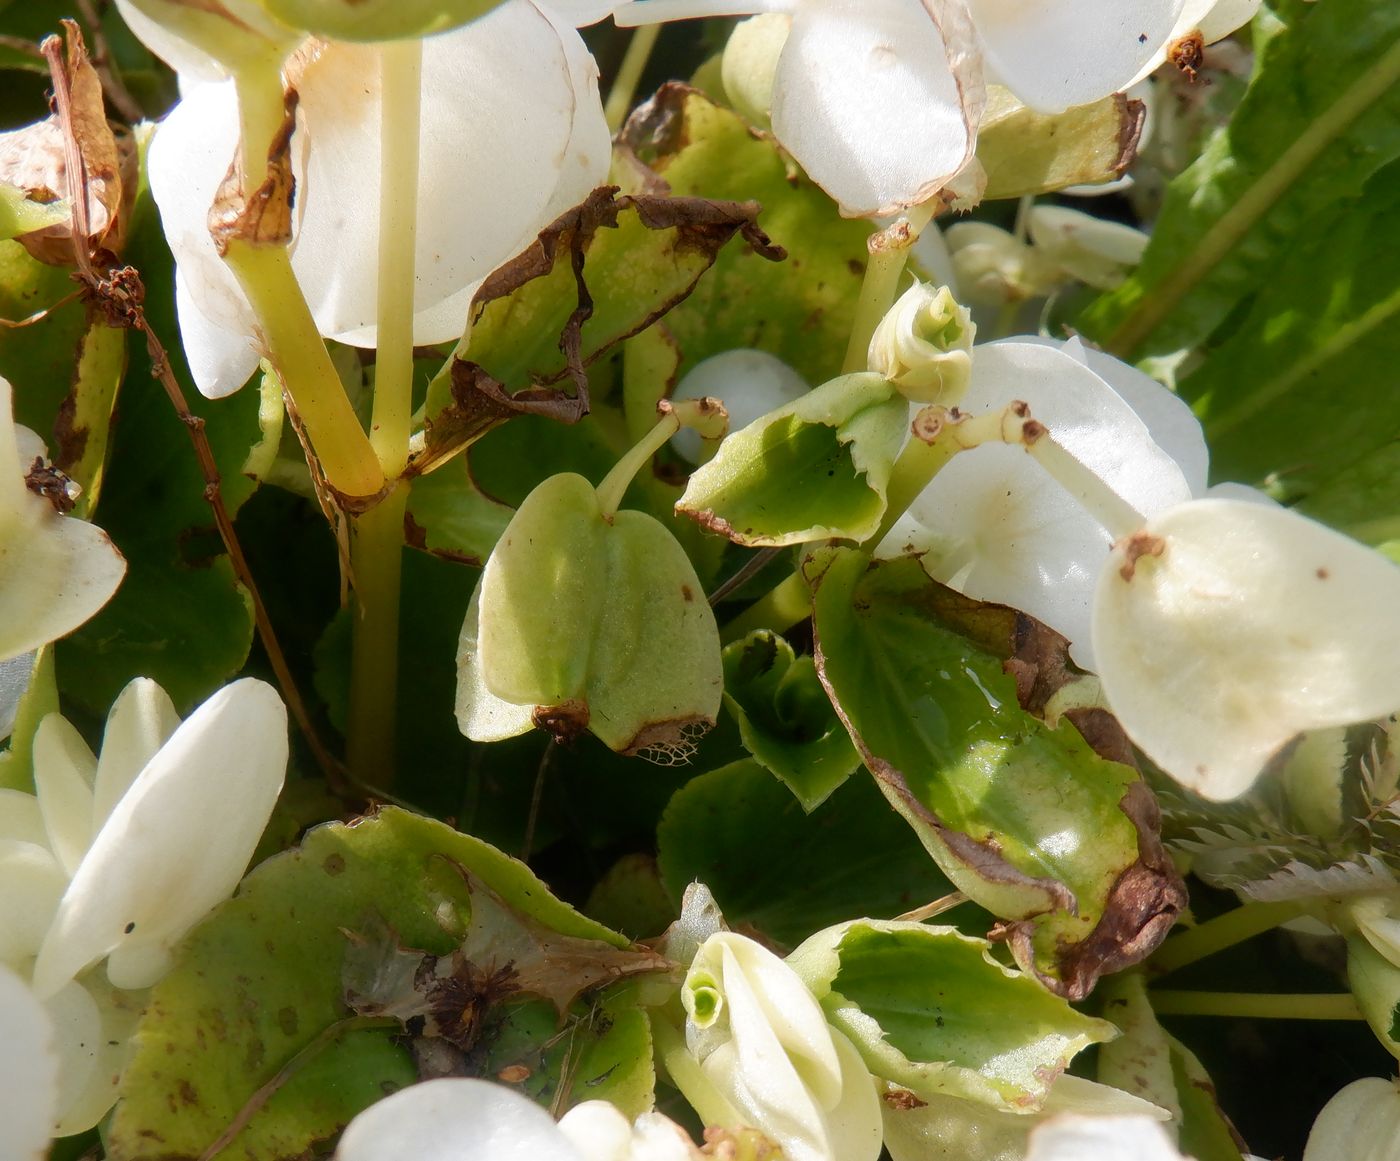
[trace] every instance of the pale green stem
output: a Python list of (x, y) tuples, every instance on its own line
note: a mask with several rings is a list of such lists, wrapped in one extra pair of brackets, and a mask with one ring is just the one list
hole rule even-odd
[(632, 100), (660, 32), (661, 24), (639, 26), (632, 35), (605, 104), (605, 116), (608, 127), (614, 134), (620, 129), (630, 110)]
[(1061, 487), (1077, 500), (1108, 532), (1115, 541), (1141, 530), (1146, 518), (1124, 500), (1098, 476), (1048, 434), (1026, 441), (1026, 450)]
[(900, 279), (907, 262), (909, 251), (933, 216), (934, 207), (931, 203), (912, 207), (893, 225), (871, 235), (868, 244), (868, 259), (842, 370), (843, 374), (867, 370), (869, 345), (877, 327), (896, 300)]
[(352, 580), (354, 589), (351, 682), (346, 748), (350, 767), (356, 779), (368, 785), (391, 788), (395, 769), (395, 733), (398, 656), (397, 614), (400, 598), (404, 516), (409, 492), (407, 482), (400, 481), (380, 503), (353, 521), (351, 546)]
[(1333, 994), (1306, 993), (1296, 994), (1270, 994), (1200, 991), (1170, 991), (1151, 989), (1148, 994), (1154, 1011), (1159, 1015), (1182, 1015), (1245, 1018), (1361, 1021), (1365, 1018), (1351, 993)]
[(598, 500), (604, 517), (611, 517), (618, 509), (627, 490), (637, 473), (648, 463), (651, 458), (682, 426), (682, 418), (672, 412), (663, 416), (647, 435), (620, 458), (597, 488)]
[(1165, 975), (1270, 930), (1305, 913), (1306, 908), (1296, 901), (1248, 903), (1171, 937), (1148, 960), (1148, 970), (1155, 976)]
[(385, 502), (356, 519), (351, 545), (351, 567), (355, 596), (352, 642), (351, 709), (347, 732), (347, 754), (351, 770), (358, 778), (388, 787), (394, 780), (403, 523), (410, 483), (399, 478), (407, 462), (411, 434), (416, 231), (422, 78), (422, 41), (409, 39), (389, 43), (382, 48), (380, 189), (375, 386), (369, 439), (385, 478), (398, 483)]
[(799, 573), (794, 572), (722, 628), (720, 635), (722, 643), (727, 644), (743, 637), (754, 630), (764, 628), (781, 632), (806, 619), (812, 612), (811, 593), (808, 584)]
[(269, 355), (303, 423), (327, 481), (339, 492), (347, 497), (373, 497), (386, 482), (371, 445), (347, 397), (295, 277), (286, 248), (236, 241), (229, 242), (224, 259), (237, 277), (258, 320)]
[(656, 1055), (675, 1086), (683, 1095), (706, 1126), (738, 1127), (745, 1123), (742, 1116), (705, 1075), (698, 1062), (687, 1052), (683, 1035), (660, 1012), (651, 1012), (652, 1034)]
[(269, 148), (280, 131), (286, 114), (283, 89), (279, 65), (271, 63), (265, 66), (249, 66), (234, 78), (239, 111), (240, 145), (238, 157), (241, 187), (245, 196), (251, 196), (266, 178)]

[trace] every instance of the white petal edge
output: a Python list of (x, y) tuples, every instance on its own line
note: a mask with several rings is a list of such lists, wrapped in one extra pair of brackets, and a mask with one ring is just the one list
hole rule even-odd
[(52, 1025), (43, 1006), (26, 985), (11, 969), (0, 963), (0, 1026), (5, 1030), (0, 1039), (0, 1141), (6, 1161), (43, 1161), (48, 1156), (58, 1092), (59, 1057), (54, 1047)]
[(168, 694), (150, 678), (135, 678), (123, 689), (109, 711), (93, 784), (92, 829), (96, 834), (140, 773), (180, 725), (180, 718)]
[(1092, 102), (1127, 88), (1169, 40), (1184, 0), (1078, 0), (1067, 4), (1056, 0), (968, 0), (991, 74), (1027, 105), (1039, 112), (1054, 113)]
[(1347, 1085), (1329, 1100), (1316, 1118), (1304, 1150), (1303, 1161), (1394, 1161), (1400, 1136), (1400, 1097), (1395, 1082), (1376, 1078), (1364, 1078)]
[[(756, 349), (740, 348), (716, 354), (698, 363), (683, 376), (672, 396), (673, 401), (712, 397), (723, 403), (729, 418), (728, 432), (739, 431), (768, 413), (807, 394), (810, 388), (800, 374), (776, 356)], [(705, 441), (696, 430), (685, 427), (671, 438), (672, 447), (690, 463), (700, 464)]]
[(285, 708), (273, 687), (254, 679), (243, 679), (216, 692), (179, 727), (113, 810), (70, 883), (34, 968), (35, 988), (47, 996), (105, 955), (109, 955), (108, 976), (117, 987), (148, 987), (167, 969), (172, 946), (217, 904), (229, 896), (242, 876), (283, 784), (288, 750)]
[(334, 1161), (586, 1161), (544, 1110), (526, 1098), (502, 1086), (475, 1079), (446, 1078), (417, 1084), (395, 1093), (356, 1116), (342, 1134)]
[[(817, 183), (840, 204), (844, 214), (857, 217), (893, 212), (931, 198), (961, 169), (971, 155), (984, 93), (975, 54), (964, 53), (960, 28), (941, 29), (918, 0), (823, 0), (798, 6), (774, 79), (772, 122), (775, 135)], [(944, 36), (961, 38), (950, 47)]]
[(1127, 1116), (1098, 1117), (1065, 1114), (1051, 1118), (1031, 1131), (1026, 1161), (1184, 1161), (1161, 1124), (1149, 1117)]
[(76, 871), (93, 837), (93, 782), (97, 761), (76, 729), (59, 714), (53, 713), (45, 716), (36, 730), (33, 741), (33, 759), (37, 800), (43, 813), (49, 846), (68, 876)]
[(1249, 788), (1267, 761), (1298, 732), (1383, 717), (1400, 706), (1400, 626), (1391, 611), (1400, 605), (1400, 568), (1370, 549), (1292, 511), (1238, 500), (1204, 499), (1177, 506), (1148, 521), (1143, 531), (1166, 545), (1161, 557), (1145, 556), (1128, 570), (1124, 546), (1116, 547), (1099, 580), (1094, 598), (1093, 634), (1100, 678), (1108, 703), (1130, 737), (1168, 774), (1194, 791), (1216, 801), (1235, 798)]

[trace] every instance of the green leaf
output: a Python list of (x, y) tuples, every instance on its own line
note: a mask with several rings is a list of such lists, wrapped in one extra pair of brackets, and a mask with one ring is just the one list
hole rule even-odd
[(1313, 493), (1321, 491), (1320, 508), (1383, 539), (1384, 523), (1400, 514), (1400, 480), (1395, 476), (1394, 403), (1382, 389), (1400, 355), (1400, 165), (1398, 161), (1377, 173), (1360, 196), (1319, 219), (1278, 258), (1269, 277), (1229, 335), (1179, 387), (1203, 421), (1216, 477), (1256, 482), (1273, 475), (1287, 497), (1313, 512)]
[(998, 964), (991, 956), (991, 944), (951, 929), (909, 922), (858, 920), (816, 934), (787, 959), (817, 997), (832, 1024), (848, 1035), (872, 1072), (926, 1099), (934, 1094), (958, 1096), (1017, 1111), (1035, 1107), (1046, 1097), (1051, 1083), (1081, 1049), (1117, 1035), (1111, 1024), (1079, 1013), (1032, 978)]
[(1278, 264), (1303, 239), (1325, 235), (1355, 203), (1373, 174), (1400, 155), (1400, 7), (1367, 0), (1339, 0), (1322, 5), (1286, 0), (1275, 8), (1289, 26), (1269, 38), (1256, 65), (1255, 77), (1230, 124), (1212, 139), (1198, 160), (1173, 181), (1142, 264), (1124, 286), (1097, 302), (1080, 320), (1081, 329), (1114, 353), (1139, 356), (1168, 353), (1200, 344), (1220, 326), (1238, 303), (1273, 282)]
[(1161, 1027), (1152, 1008), (1141, 972), (1126, 972), (1103, 981), (1104, 1014), (1123, 1034), (1098, 1050), (1098, 1080), (1149, 1101), (1170, 1112), (1180, 1132), (1180, 1148), (1198, 1161), (1241, 1161), (1241, 1153), (1231, 1125), (1219, 1105), (1214, 1084), (1194, 1054)]
[[(310, 832), (301, 846), (264, 862), (245, 880), (237, 897), (219, 908), (185, 943), (174, 968), (155, 988), (135, 1039), (135, 1054), (123, 1078), (121, 1096), (107, 1139), (109, 1156), (124, 1161), (153, 1156), (196, 1157), (224, 1131), (255, 1091), (295, 1056), (351, 1015), (344, 1002), (342, 975), (349, 933), (388, 923), (401, 943), (446, 956), (465, 938), (472, 913), (471, 894), (459, 868), (466, 868), (518, 912), (564, 935), (625, 947), (627, 941), (556, 900), (523, 864), (443, 824), (391, 808), (353, 825), (329, 824)], [(315, 1144), (329, 1140), (354, 1114), (391, 1090), (416, 1080), (414, 1064), (386, 1028), (349, 1031), (293, 1074), (220, 1156), (227, 1161), (264, 1161), (301, 1156)]]
[(451, 461), (436, 471), (413, 481), (406, 520), (407, 540), (410, 545), (443, 558), (480, 567), (486, 560), (514, 514), (514, 509), (483, 492), (472, 477), (466, 457)]
[(13, 185), (0, 183), (0, 240), (6, 241), (27, 233), (67, 222), (72, 214), (69, 205), (66, 201), (39, 202), (29, 198), (25, 190)]
[(694, 472), (676, 508), (705, 527), (745, 546), (781, 546), (835, 538), (862, 540), (874, 534), (886, 509), (885, 492), (893, 463), (907, 437), (910, 405), (887, 380), (867, 371), (836, 378), (724, 439), (714, 457)]
[[(854, 550), (834, 550), (804, 565), (814, 584), (819, 670), (868, 765), (885, 793), (959, 890), (1009, 922), (1007, 936), (1018, 963), (1070, 999), (1085, 996), (1099, 974), (1129, 965), (1150, 952), (1167, 932), (1183, 902), (1181, 885), (1156, 833), (1156, 804), (1134, 770), (1099, 757), (1068, 722), (1053, 730), (1018, 705), (1017, 681), (1004, 670), (1016, 634), (1031, 622), (1010, 610), (979, 604), (929, 580), (915, 557), (875, 564)], [(1000, 624), (1005, 648), (993, 651)]]
[(661, 880), (659, 868), (654, 857), (644, 854), (631, 854), (624, 856), (611, 866), (592, 888), (583, 912), (616, 930), (638, 939), (654, 937), (664, 932), (678, 914)]
[(722, 653), (725, 675), (725, 704), (737, 719), (743, 743), (758, 762), (785, 783), (809, 813), (822, 803), (860, 767), (861, 760), (821, 686), (812, 657), (798, 657), (783, 637), (761, 629), (726, 647)]
[(425, 446), (412, 457), (411, 468), (427, 472), (515, 413), (537, 413), (574, 423), (587, 411), (578, 392), (585, 382), (584, 369), (609, 347), (647, 327), (689, 293), (731, 237), (741, 233), (768, 258), (777, 257), (753, 225), (756, 205), (644, 194), (618, 196), (615, 187), (604, 187), (546, 227), (528, 249), (493, 274), (472, 299), (470, 334), (427, 390)]
[(851, 779), (834, 792), (829, 801), (809, 816), (786, 788), (752, 761), (740, 761), (695, 777), (671, 798), (657, 832), (661, 874), (677, 906), (688, 884), (699, 879), (709, 887), (731, 925), (753, 927), (780, 943), (792, 946), (823, 927), (859, 916), (892, 917), (947, 895), (953, 888), (866, 777)]
[[(863, 277), (871, 223), (842, 218), (831, 198), (787, 162), (772, 137), (753, 131), (739, 116), (685, 85), (665, 85), (652, 101), (645, 127), (658, 129), (655, 140), (626, 142), (678, 195), (757, 200), (762, 207), (761, 223), (765, 232), (792, 255), (785, 263), (770, 264), (734, 246), (725, 250), (691, 296), (667, 315), (664, 325), (678, 353), (677, 374), (713, 354), (736, 348), (758, 348), (776, 355), (815, 385), (840, 373)], [(646, 423), (665, 384), (664, 378), (642, 381), (628, 367), (628, 413)], [(615, 167), (615, 179), (624, 183), (637, 179), (624, 154)]]

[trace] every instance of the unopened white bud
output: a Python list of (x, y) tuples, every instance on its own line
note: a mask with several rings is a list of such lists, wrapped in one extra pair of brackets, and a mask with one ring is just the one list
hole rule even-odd
[(968, 311), (956, 301), (948, 288), (918, 282), (901, 296), (877, 327), (869, 346), (868, 368), (895, 384), (906, 397), (917, 402), (950, 406), (962, 401), (970, 382), (972, 359), (971, 352), (976, 330)]

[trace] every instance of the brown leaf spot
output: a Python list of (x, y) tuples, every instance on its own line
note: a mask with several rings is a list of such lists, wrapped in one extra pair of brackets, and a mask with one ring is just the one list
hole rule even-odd
[(496, 1075), (498, 1080), (507, 1084), (520, 1084), (529, 1079), (533, 1072), (523, 1064), (513, 1064), (501, 1069)]
[(296, 1035), (299, 1025), (298, 1013), (294, 1007), (287, 1006), (280, 1009), (277, 1013), (277, 1023), (284, 1035), (291, 1037)]
[(1330, 573), (1328, 569), (1320, 566), (1315, 571), (1315, 575), (1318, 580), (1324, 581), (1330, 578)]
[(927, 1106), (927, 1102), (921, 1099), (911, 1091), (906, 1089), (892, 1089), (883, 1093), (882, 1098), (885, 1104), (894, 1109), (901, 1111), (906, 1111)]
[(334, 876), (338, 876), (345, 870), (346, 864), (344, 856), (337, 852), (333, 852), (324, 859), (323, 864), (323, 870), (329, 875)]

